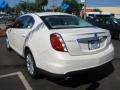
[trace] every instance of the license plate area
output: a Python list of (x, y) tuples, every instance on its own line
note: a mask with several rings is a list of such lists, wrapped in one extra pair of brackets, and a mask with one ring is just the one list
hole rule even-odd
[(100, 41), (98, 40), (90, 40), (92, 41), (88, 41), (88, 49), (91, 50), (97, 49), (100, 48)]

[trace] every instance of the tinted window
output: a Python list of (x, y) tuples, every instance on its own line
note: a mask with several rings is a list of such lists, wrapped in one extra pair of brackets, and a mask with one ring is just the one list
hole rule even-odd
[(114, 23), (120, 25), (120, 19), (112, 18), (114, 19), (112, 19)]
[(15, 23), (14, 26), (16, 28), (32, 28), (34, 24), (34, 20), (32, 16), (23, 16), (19, 18), (18, 18)]
[(92, 25), (87, 22), (76, 16), (64, 15), (52, 15), (50, 16), (43, 16), (41, 17), (43, 21), (48, 27), (50, 29), (60, 29), (63, 28), (61, 29), (66, 28), (80, 28), (87, 27), (91, 27)]
[(23, 28), (32, 28), (34, 24), (34, 20), (33, 17), (29, 16), (25, 16), (24, 19), (24, 24)]

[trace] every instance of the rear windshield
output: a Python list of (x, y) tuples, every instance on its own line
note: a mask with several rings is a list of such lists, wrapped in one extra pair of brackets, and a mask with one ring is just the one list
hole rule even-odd
[(87, 22), (76, 16), (68, 15), (52, 15), (50, 16), (42, 16), (41, 18), (45, 24), (46, 24), (49, 29), (57, 29), (72, 28), (80, 28), (93, 27), (93, 25), (92, 25)]

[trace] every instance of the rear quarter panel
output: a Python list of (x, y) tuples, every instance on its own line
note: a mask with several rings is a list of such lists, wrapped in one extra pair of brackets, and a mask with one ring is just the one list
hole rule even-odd
[(43, 61), (40, 57), (42, 57), (42, 54), (49, 50), (51, 48), (50, 37), (50, 31), (46, 29), (48, 28), (44, 27), (43, 29), (39, 29), (38, 31), (34, 31), (36, 32), (31, 36), (26, 44), (26, 47), (27, 45), (30, 49), (32, 53), (36, 63), (37, 64)]

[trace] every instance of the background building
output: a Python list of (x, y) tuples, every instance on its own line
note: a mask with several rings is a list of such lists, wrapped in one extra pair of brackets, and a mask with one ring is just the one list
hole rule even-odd
[(91, 12), (95, 11), (94, 10), (94, 9), (98, 9), (102, 12), (109, 12), (115, 14), (115, 18), (116, 17), (120, 18), (120, 7), (87, 7), (86, 12), (86, 13)]

